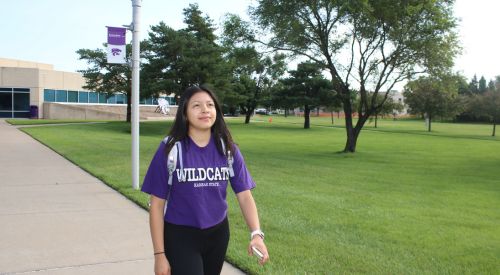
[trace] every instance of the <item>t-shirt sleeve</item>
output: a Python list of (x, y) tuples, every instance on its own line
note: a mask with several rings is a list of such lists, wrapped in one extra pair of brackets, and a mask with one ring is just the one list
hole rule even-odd
[(253, 189), (256, 185), (249, 172), (247, 168), (243, 157), (238, 147), (234, 145), (235, 150), (234, 155), (234, 161), (233, 165), (234, 173), (234, 177), (230, 178), (231, 187), (236, 194), (244, 191)]
[(156, 152), (151, 162), (143, 182), (142, 186), (141, 191), (155, 196), (159, 198), (165, 199), (167, 198), (168, 184), (168, 176), (167, 164), (164, 149), (165, 151), (165, 144), (162, 142)]

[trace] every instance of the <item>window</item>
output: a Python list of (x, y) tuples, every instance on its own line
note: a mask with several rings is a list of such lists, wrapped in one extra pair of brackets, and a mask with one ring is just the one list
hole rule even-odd
[(49, 102), (55, 102), (55, 90), (47, 89), (45, 89), (44, 92), (44, 101)]
[(92, 103), (98, 103), (98, 93), (94, 92), (89, 92), (89, 101), (87, 102)]
[(107, 103), (106, 94), (104, 93), (98, 93), (98, 97), (99, 97), (98, 103)]
[(13, 112), (13, 117), (16, 118), (29, 118), (30, 116), (30, 112), (28, 111), (25, 111), (21, 112)]
[(55, 101), (58, 102), (67, 102), (68, 100), (67, 95), (67, 91), (65, 90), (56, 90), (56, 94)]
[(68, 91), (68, 102), (76, 102), (74, 103), (78, 102), (78, 92), (76, 91)]
[(89, 103), (89, 92), (85, 92), (81, 91), (82, 92), (79, 92), (78, 98), (78, 102), (81, 103)]
[(8, 93), (4, 92), (0, 92), (0, 111), (9, 111), (9, 113), (12, 109), (12, 93), (10, 90)]
[(117, 96), (113, 95), (111, 96), (107, 99), (107, 103), (110, 104), (115, 104), (116, 102), (116, 97)]
[(116, 104), (125, 104), (126, 102), (126, 96), (123, 94), (117, 94), (116, 97)]
[(21, 117), (26, 118), (30, 117), (30, 88), (0, 88), (0, 117), (11, 118), (16, 118)]
[(14, 91), (14, 111), (29, 111), (30, 109), (30, 94), (28, 93), (15, 93)]
[[(75, 91), (44, 89), (44, 102), (58, 102), (81, 103), (88, 103), (111, 104), (127, 104), (127, 98), (126, 94), (122, 93), (118, 93), (110, 95), (104, 92), (82, 91)], [(155, 104), (157, 100), (152, 97), (141, 100), (140, 104)], [(29, 89), (17, 89), (24, 92), (29, 93)], [(12, 93), (12, 89), (10, 87), (7, 92)], [(0, 93), (4, 88), (0, 88)]]
[(7, 112), (3, 111), (0, 111), (0, 118), (12, 118), (12, 113), (11, 111)]

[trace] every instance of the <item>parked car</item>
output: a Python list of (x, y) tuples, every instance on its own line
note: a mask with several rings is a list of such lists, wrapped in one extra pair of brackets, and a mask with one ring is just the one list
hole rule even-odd
[(255, 110), (255, 114), (267, 115), (268, 113), (266, 109), (264, 108), (258, 108), (256, 109)]

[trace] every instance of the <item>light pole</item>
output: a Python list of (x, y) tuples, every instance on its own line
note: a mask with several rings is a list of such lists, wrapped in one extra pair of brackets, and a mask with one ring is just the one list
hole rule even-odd
[(139, 190), (139, 80), (140, 72), (139, 74), (140, 56), (140, 42), (139, 38), (140, 30), (140, 9), (142, 0), (132, 0), (133, 13), (132, 32), (132, 88), (131, 103), (132, 107), (131, 110), (132, 154), (131, 152), (132, 160), (132, 185), (135, 190)]

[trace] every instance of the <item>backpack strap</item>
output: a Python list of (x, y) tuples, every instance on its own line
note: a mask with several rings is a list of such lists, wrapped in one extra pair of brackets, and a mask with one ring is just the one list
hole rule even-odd
[[(182, 146), (180, 141), (177, 141), (171, 149), (168, 154), (167, 159), (167, 167), (169, 175), (168, 182), (168, 186), (172, 187), (172, 183), (175, 169), (176, 171), (177, 163), (179, 162), (180, 169), (181, 173), (180, 172), (181, 178), (177, 179), (180, 182), (186, 181), (186, 176), (183, 172)], [(170, 138), (169, 136), (164, 138), (163, 142), (167, 145)], [(167, 195), (166, 201), (168, 201), (172, 190), (169, 191)], [(168, 203), (165, 203), (164, 214), (165, 216), (166, 212)]]
[(228, 167), (229, 175), (230, 177), (234, 177), (234, 171), (233, 167), (234, 159), (232, 155), (231, 156), (231, 151), (229, 150), (226, 151), (226, 147), (223, 139), (221, 138), (220, 138), (222, 149), (224, 153), (227, 158)]
[[(172, 180), (175, 169), (176, 169), (178, 160), (180, 161), (180, 167), (182, 172), (183, 165), (182, 156), (182, 149), (181, 145), (179, 141), (177, 141), (171, 149), (168, 154), (167, 161), (167, 167), (169, 175), (168, 184), (170, 187), (172, 184)], [(167, 144), (170, 137), (167, 136), (163, 141), (166, 145)], [(184, 181), (184, 178), (180, 179), (178, 180), (180, 181)]]
[[(182, 150), (182, 146), (180, 141), (177, 141), (175, 144), (175, 146), (173, 148), (175, 147), (177, 152), (178, 152), (179, 164), (181, 173), (181, 178), (177, 180), (179, 180), (179, 182), (185, 182), (186, 180), (186, 174), (184, 173), (183, 166)], [(171, 175), (170, 180), (172, 177)], [(174, 169), (175, 171), (175, 166)]]
[[(177, 154), (178, 154), (176, 145), (175, 147), (174, 145), (168, 154), (167, 159), (167, 167), (169, 175), (168, 181), (168, 185), (171, 189), (172, 183), (173, 173), (174, 173), (177, 163)], [(171, 191), (170, 189), (166, 197), (166, 202), (164, 208), (164, 216), (166, 213), (169, 199)], [(168, 136), (163, 139), (163, 144), (168, 144), (170, 137)]]

